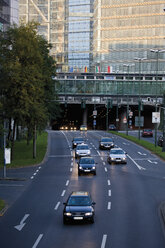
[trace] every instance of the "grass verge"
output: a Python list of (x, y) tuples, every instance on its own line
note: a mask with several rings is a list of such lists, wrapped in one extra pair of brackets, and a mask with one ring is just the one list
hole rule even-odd
[[(28, 146), (26, 140), (16, 141), (15, 142), (13, 157), (11, 164), (7, 164), (7, 168), (15, 168), (28, 166), (37, 164), (41, 163), (46, 153), (47, 147), (47, 141), (48, 133), (46, 132), (42, 132), (42, 133), (37, 135), (36, 146), (36, 155), (37, 155), (35, 159), (33, 157), (33, 145), (31, 140)], [(1, 159), (0, 166), (1, 169), (3, 166), (3, 159)], [(2, 153), (1, 156), (3, 156)]]
[(0, 198), (0, 213), (3, 208), (4, 210), (5, 204), (4, 200), (1, 200)]
[(156, 148), (155, 145), (149, 142), (144, 140), (140, 140), (137, 138), (129, 135), (127, 136), (126, 134), (113, 131), (109, 131), (109, 132), (124, 138), (133, 142), (149, 150), (153, 153), (160, 157), (161, 159), (165, 160), (165, 152), (162, 152), (162, 148), (158, 146)]

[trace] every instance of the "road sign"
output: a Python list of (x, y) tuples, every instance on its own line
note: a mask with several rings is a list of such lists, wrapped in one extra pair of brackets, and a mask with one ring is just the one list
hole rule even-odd
[(116, 122), (119, 122), (119, 119), (117, 117)]
[(5, 160), (6, 164), (10, 164), (11, 162), (11, 148), (5, 148)]
[(152, 112), (152, 123), (160, 123), (160, 112)]
[(97, 110), (94, 110), (93, 112), (93, 116), (97, 116)]
[(127, 118), (125, 116), (123, 119), (123, 123), (127, 123)]

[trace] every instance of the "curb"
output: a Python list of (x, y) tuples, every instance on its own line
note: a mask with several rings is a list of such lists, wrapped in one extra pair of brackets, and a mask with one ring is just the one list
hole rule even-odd
[(158, 209), (159, 211), (159, 215), (161, 223), (162, 229), (164, 236), (165, 238), (165, 201), (161, 203)]

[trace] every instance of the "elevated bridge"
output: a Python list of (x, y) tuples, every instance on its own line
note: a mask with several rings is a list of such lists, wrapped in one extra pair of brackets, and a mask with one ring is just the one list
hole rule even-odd
[(165, 75), (143, 74), (126, 74), (128, 73), (118, 74), (96, 73), (97, 74), (85, 73), (58, 73), (55, 78), (55, 89), (59, 97), (61, 103), (65, 102), (73, 104), (81, 103), (84, 98), (87, 104), (92, 104), (96, 103), (101, 104), (105, 104), (108, 99), (112, 99), (114, 105), (119, 104), (125, 104), (128, 100), (130, 105), (136, 105), (140, 98), (144, 104), (154, 105), (157, 98), (157, 103), (161, 103), (163, 94), (165, 90)]
[[(121, 129), (126, 129), (123, 120), (131, 111), (132, 117), (128, 119), (131, 128), (136, 128), (136, 118), (138, 115), (139, 108), (141, 108), (141, 114), (144, 118), (144, 127), (153, 128), (152, 119), (152, 114), (155, 110), (156, 102), (158, 107), (162, 104), (163, 93), (165, 90), (165, 75), (143, 74), (131, 74), (125, 73), (121, 74), (93, 73), (95, 74), (87, 73), (58, 73), (54, 79), (55, 81), (55, 89), (58, 95), (58, 98), (64, 109), (64, 119), (75, 121), (81, 124), (88, 124), (92, 129), (93, 123), (96, 123), (92, 112), (97, 109), (97, 117), (95, 117), (97, 122), (96, 128), (105, 128), (105, 122), (107, 127), (109, 123), (113, 123)], [(159, 112), (160, 108), (158, 108)]]

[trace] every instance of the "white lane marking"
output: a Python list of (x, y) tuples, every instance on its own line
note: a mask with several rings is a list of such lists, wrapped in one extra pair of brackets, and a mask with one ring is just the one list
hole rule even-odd
[(32, 174), (35, 176), (37, 173)]
[(71, 158), (71, 161), (73, 161), (73, 158)]
[(32, 175), (31, 179), (35, 178), (33, 177)]
[(38, 168), (41, 169), (41, 167)]
[(104, 170), (105, 168), (105, 172), (107, 172), (107, 168), (105, 166)]
[(32, 247), (32, 248), (36, 248), (43, 236), (43, 234), (40, 234), (36, 241)]
[(62, 133), (65, 137), (67, 141), (69, 148), (70, 146), (70, 144), (68, 139), (65, 133), (62, 131)]
[(66, 181), (66, 186), (70, 185), (69, 184), (69, 180)]
[(146, 156), (147, 154), (139, 152), (138, 153), (138, 154)]
[(111, 184), (110, 180), (107, 180), (109, 186), (110, 184), (111, 186)]
[(94, 145), (92, 143), (89, 144)]
[(72, 172), (72, 168), (70, 168), (70, 172)]
[(105, 165), (105, 162), (103, 162), (103, 165)]
[(100, 152), (98, 150), (97, 152), (100, 157)]
[(148, 162), (155, 164), (157, 164), (157, 162), (155, 161), (148, 160)]
[(73, 166), (73, 162), (71, 162), (71, 166)]
[(39, 168), (38, 170), (35, 171), (38, 172), (39, 172)]
[(127, 153), (127, 157), (130, 158), (132, 162), (136, 165), (139, 170), (146, 170), (146, 169), (137, 164), (134, 160), (135, 159), (132, 159)]
[(60, 195), (63, 196), (64, 196), (66, 191), (67, 190), (63, 190), (62, 194)]
[(22, 220), (21, 220), (19, 225), (13, 227), (15, 228), (19, 231), (21, 231), (25, 225), (27, 223), (23, 222), (30, 216), (29, 214), (25, 214), (25, 215)]
[(107, 236), (108, 235), (104, 234), (103, 237), (101, 245), (101, 248), (105, 248), (105, 247)]
[(123, 142), (124, 145), (129, 145), (131, 144), (127, 143)]
[(58, 202), (55, 207), (54, 209), (57, 210), (60, 204), (60, 202)]
[(111, 196), (111, 190), (108, 190), (108, 196)]
[(111, 208), (111, 202), (108, 202), (108, 206), (107, 209), (110, 210)]
[(103, 160), (103, 157), (101, 157), (101, 160)]

